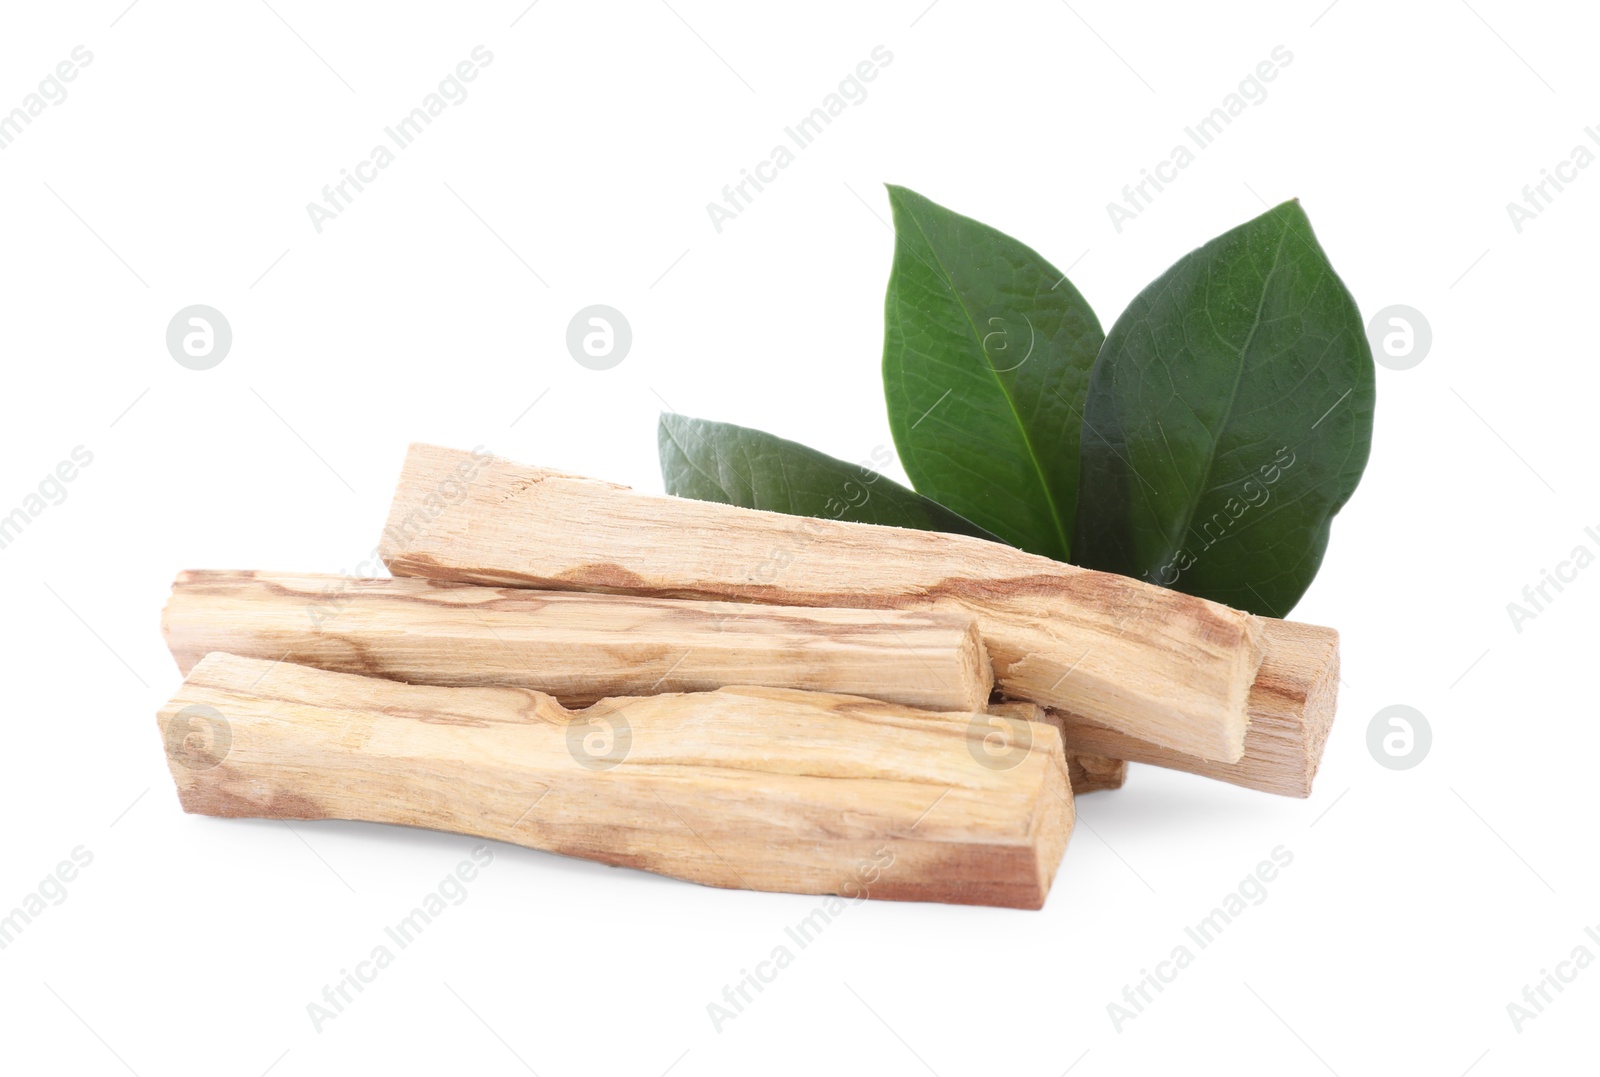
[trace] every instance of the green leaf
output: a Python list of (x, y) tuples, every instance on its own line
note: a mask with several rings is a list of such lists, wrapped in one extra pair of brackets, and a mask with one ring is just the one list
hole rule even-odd
[(798, 515), (965, 534), (998, 542), (995, 536), (948, 509), (888, 479), (865, 464), (850, 464), (807, 447), (751, 428), (663, 413), (658, 425), (658, 448), (665, 490), (672, 495)]
[(890, 426), (904, 467), (918, 490), (1024, 550), (1065, 561), (1069, 559), (1077, 504), (1079, 440), (1084, 392), (1104, 335), (1092, 310), (1064, 275), (1033, 250), (990, 227), (950, 211), (905, 188), (889, 186), (897, 242), (887, 294), (883, 371)]
[(1087, 399), (1076, 549), (1078, 564), (1137, 577), (1258, 613), (1283, 617), (1300, 598), (1319, 569), (1333, 517), (1353, 493), (1369, 455), (1375, 393), (1373, 361), (1358, 308), (1318, 244), (1299, 202), (1291, 200), (1187, 254), (1141, 292), (1113, 326), (1092, 373)]

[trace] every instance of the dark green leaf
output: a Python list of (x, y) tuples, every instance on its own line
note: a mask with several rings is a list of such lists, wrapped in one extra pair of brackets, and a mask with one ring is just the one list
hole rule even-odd
[(1064, 275), (1034, 251), (994, 229), (946, 209), (904, 188), (889, 186), (897, 239), (887, 298), (883, 371), (890, 424), (903, 465), (918, 490), (1023, 549), (1064, 561), (1069, 559), (1077, 501), (1079, 437), (1086, 381), (1103, 339), (1095, 314)]
[(1137, 577), (1258, 613), (1283, 617), (1301, 597), (1321, 563), (1332, 519), (1354, 491), (1368, 458), (1375, 396), (1373, 360), (1357, 306), (1324, 255), (1298, 202), (1290, 201), (1194, 250), (1145, 288), (1113, 326), (1092, 373), (1086, 405), (1076, 551), (1078, 564)]
[(663, 478), (668, 494), (798, 515), (965, 534), (996, 541), (996, 537), (944, 507), (884, 477), (866, 464), (852, 464), (752, 428), (662, 413), (658, 428), (658, 447)]

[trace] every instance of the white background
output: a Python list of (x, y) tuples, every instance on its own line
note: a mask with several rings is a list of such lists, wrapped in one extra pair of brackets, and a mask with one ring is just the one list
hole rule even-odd
[[(718, 4), (702, 0), (357, 6), (114, 2), (6, 8), (0, 39), (0, 110), (10, 110), (80, 44), (94, 61), (0, 156), (5, 397), (0, 513), (11, 511), (78, 445), (95, 459), (0, 557), (7, 600), (0, 913), (22, 900), (78, 845), (94, 860), (0, 955), (0, 1067), (114, 1074), (406, 1072), (710, 1074), (760, 1072), (1095, 1074), (1156, 1072), (1490, 1074), (1591, 1072), (1600, 968), (1589, 968), (1518, 1032), (1505, 1008), (1600, 925), (1600, 873), (1592, 856), (1597, 712), (1593, 682), (1600, 567), (1586, 571), (1518, 633), (1505, 608), (1600, 525), (1593, 475), (1595, 235), (1600, 167), (1587, 170), (1519, 233), (1505, 210), (1597, 124), (1592, 23), (1578, 5), (1435, 2), (1121, 5), (1107, 2)], [(882, 297), (893, 246), (882, 182), (898, 182), (1024, 239), (1066, 270), (1108, 325), (1139, 287), (1191, 247), (1295, 195), (1366, 314), (1403, 302), (1432, 322), (1433, 350), (1414, 370), (1380, 370), (1372, 463), (1296, 616), (1341, 629), (1346, 684), (1315, 796), (1293, 801), (1139, 767), (1121, 792), (1091, 796), (1042, 912), (876, 902), (849, 909), (736, 1019), (716, 1030), (705, 1008), (818, 903), (800, 896), (724, 892), (500, 845), (469, 893), (320, 1033), (305, 1009), (443, 877), (473, 843), (467, 838), (341, 823), (295, 825), (187, 817), (178, 807), (152, 715), (179, 682), (157, 626), (170, 577), (185, 567), (350, 570), (373, 547), (407, 441), (488, 446), (510, 457), (659, 490), (653, 423), (662, 408), (761, 427), (855, 461), (890, 443), (879, 381)], [(495, 57), (454, 106), (319, 235), (305, 210), (479, 44)], [(719, 235), (704, 210), (880, 44), (894, 57), (854, 106)], [(1294, 55), (1269, 90), (1119, 235), (1105, 210), (1279, 44)], [(1279, 844), (1294, 863), (1141, 1014), (1117, 1030), (1106, 1009)], [(563, 344), (568, 319), (591, 302), (618, 307), (633, 325), (633, 350), (615, 370), (582, 369)], [(167, 321), (194, 302), (225, 313), (235, 344), (215, 370), (187, 371), (166, 353)], [(1371, 716), (1401, 702), (1427, 715), (1435, 743), (1416, 769), (1383, 769), (1365, 746)]]

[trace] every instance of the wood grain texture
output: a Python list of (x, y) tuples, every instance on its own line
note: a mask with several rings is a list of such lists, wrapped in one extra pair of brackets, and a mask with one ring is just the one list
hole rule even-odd
[(1266, 620), (1266, 654), (1249, 697), (1250, 722), (1241, 759), (1230, 764), (1212, 762), (1150, 744), (1072, 714), (1052, 711), (1069, 753), (1088, 752), (1185, 771), (1261, 791), (1295, 797), (1309, 797), (1335, 713), (1339, 680), (1338, 633), (1332, 629), (1293, 622)]
[(800, 608), (480, 586), (409, 578), (375, 579), (259, 572), (186, 572), (179, 575), (163, 615), (163, 634), (183, 674), (212, 650), (423, 684), (463, 686), (506, 684), (545, 691), (567, 706), (587, 706), (606, 696), (709, 690), (728, 685), (751, 684), (858, 695), (934, 710), (983, 709), (992, 689), (992, 669), (972, 618), (952, 612)]
[(929, 712), (852, 696), (747, 687), (602, 701), (584, 711), (568, 711), (547, 695), (527, 689), (423, 686), (216, 653), (201, 660), (157, 718), (184, 810), (225, 817), (365, 820), (457, 832), (644, 870), (717, 887), (1033, 908), (1042, 906), (1075, 818), (1058, 733), (1050, 726), (1017, 722), (1036, 749), (1005, 770), (983, 765), (973, 743), (993, 731), (966, 713)]
[(814, 606), (959, 609), (975, 617), (995, 667), (996, 679), (1009, 696), (1068, 709), (1131, 735), (1207, 759), (1236, 760), (1243, 753), (1246, 696), (1261, 659), (1260, 622), (1250, 614), (1127, 578), (1085, 570), (965, 536), (798, 517), (699, 501), (637, 494), (626, 487), (516, 464), (484, 454), (414, 444), (408, 454), (379, 548), (392, 573), (486, 584)]
[(1093, 792), (1119, 789), (1124, 785), (1128, 771), (1128, 761), (1081, 752), (1067, 752), (1069, 780), (1072, 784), (1075, 796)]
[[(1067, 749), (1066, 756), (1069, 780), (1074, 798), (1086, 793), (1118, 789), (1125, 783), (1128, 767), (1126, 760)], [(988, 714), (1008, 716), (1022, 720), (1050, 724), (1060, 733), (1064, 724), (1064, 719), (1061, 713), (1024, 701), (1002, 701), (991, 703), (988, 708)]]

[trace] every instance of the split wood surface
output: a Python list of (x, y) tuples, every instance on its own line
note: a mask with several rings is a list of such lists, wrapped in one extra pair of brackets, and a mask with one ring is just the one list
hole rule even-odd
[[(157, 717), (180, 798), (188, 812), (231, 817), (364, 820), (452, 831), (650, 871), (719, 887), (1034, 908), (1042, 906), (1075, 818), (1059, 734), (1050, 724), (1010, 719), (989, 727), (969, 713), (935, 713), (856, 697), (771, 688), (735, 688), (604, 701), (571, 713), (549, 696), (527, 689), (422, 686), (216, 653), (199, 662)], [(986, 764), (976, 743), (986, 737), (1025, 736), (1034, 747), (1008, 768)]]
[(1250, 723), (1246, 733), (1242, 758), (1233, 763), (1212, 762), (1147, 743), (1070, 713), (1051, 711), (1070, 754), (1089, 753), (1181, 770), (1257, 790), (1293, 797), (1308, 797), (1335, 713), (1339, 679), (1338, 634), (1333, 629), (1293, 622), (1265, 621), (1267, 650), (1249, 698)]
[(992, 669), (972, 618), (955, 612), (776, 607), (744, 603), (654, 599), (634, 596), (486, 587), (410, 578), (370, 579), (284, 573), (192, 571), (179, 574), (163, 616), (163, 632), (182, 673), (187, 674), (205, 654), (216, 651), (422, 684), (454, 686), (512, 685), (545, 691), (567, 706), (586, 706), (604, 697), (710, 690), (729, 685), (763, 685), (858, 695), (934, 710), (982, 711), (991, 695)]
[(994, 665), (996, 680), (1008, 696), (1070, 711), (1127, 735), (1203, 759), (1236, 762), (1245, 750), (1246, 700), (1263, 655), (1261, 621), (1241, 611), (1121, 576), (1085, 570), (967, 536), (806, 518), (686, 499), (641, 495), (625, 487), (516, 464), (484, 454), (414, 444), (409, 451), (380, 548), (392, 573), (490, 585), (761, 602), (792, 606), (961, 610), (975, 618)]

